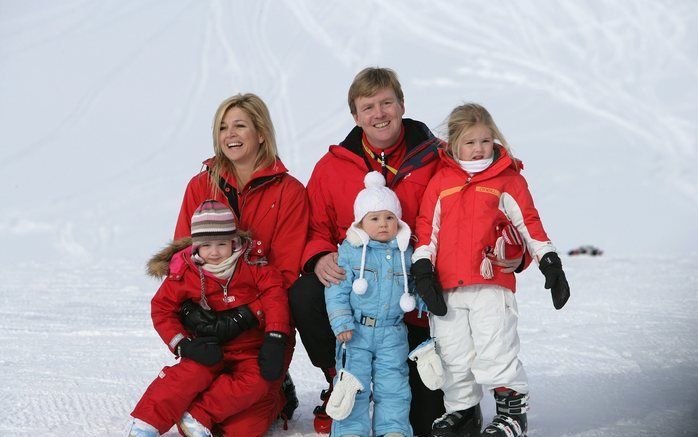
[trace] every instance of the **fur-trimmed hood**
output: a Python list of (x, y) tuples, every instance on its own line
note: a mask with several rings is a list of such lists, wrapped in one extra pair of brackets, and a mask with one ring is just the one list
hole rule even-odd
[[(193, 266), (191, 258), (191, 251), (192, 241), (191, 237), (185, 237), (171, 242), (164, 248), (158, 252), (148, 261), (146, 271), (149, 276), (159, 279), (161, 279), (173, 273), (177, 275), (181, 274), (183, 267), (188, 263)], [(262, 243), (250, 239), (246, 233), (241, 233), (244, 251), (242, 257), (247, 264), (254, 265), (266, 265), (267, 261), (266, 257), (262, 250), (258, 247)], [(175, 256), (181, 251), (187, 251), (179, 258), (175, 259)]]
[(189, 237), (185, 237), (171, 242), (165, 247), (154, 255), (148, 262), (146, 271), (149, 276), (159, 279), (161, 279), (168, 275), (170, 263), (175, 254), (186, 249), (192, 245), (192, 239)]

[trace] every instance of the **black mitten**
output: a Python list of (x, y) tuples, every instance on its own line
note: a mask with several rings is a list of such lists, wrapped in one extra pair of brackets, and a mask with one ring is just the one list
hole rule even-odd
[(243, 332), (259, 325), (259, 321), (246, 304), (241, 306), (230, 310), (223, 311), (216, 313), (215, 320), (211, 323), (202, 324), (197, 327), (196, 334), (200, 336), (216, 336), (222, 344), (235, 338)]
[(203, 309), (200, 305), (195, 303), (191, 300), (187, 300), (182, 303), (180, 311), (180, 319), (187, 330), (188, 331), (198, 336), (203, 336), (196, 330), (201, 326), (213, 324), (217, 320), (214, 311)]
[(546, 279), (545, 284), (545, 288), (551, 290), (552, 298), (555, 309), (561, 309), (570, 297), (570, 289), (563, 270), (561, 261), (556, 252), (548, 252), (540, 259), (539, 267)]
[(262, 377), (266, 380), (271, 381), (279, 379), (283, 372), (285, 357), (285, 349), (287, 338), (285, 334), (275, 331), (267, 332), (258, 356), (258, 363)]
[(212, 366), (222, 361), (223, 355), (217, 338), (213, 337), (200, 337), (192, 340), (188, 338), (181, 340), (178, 344), (176, 348), (177, 355), (181, 357), (188, 358), (206, 366)]
[(419, 260), (412, 264), (411, 268), (411, 272), (414, 278), (417, 291), (426, 304), (430, 312), (438, 316), (443, 316), (447, 313), (447, 309), (443, 294), (442, 288), (437, 279), (431, 261), (425, 258)]

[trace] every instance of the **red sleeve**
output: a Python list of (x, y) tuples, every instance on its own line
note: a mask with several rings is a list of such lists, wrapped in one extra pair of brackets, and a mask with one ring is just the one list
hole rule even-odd
[(319, 253), (324, 252), (337, 252), (339, 243), (337, 235), (338, 231), (336, 227), (337, 219), (334, 209), (331, 203), (331, 196), (322, 188), (328, 183), (324, 181), (323, 166), (319, 164), (315, 168), (308, 183), (307, 190), (309, 205), (310, 215), (308, 235), (308, 241), (303, 252), (301, 264), (303, 270), (307, 262), (313, 257)]
[(420, 204), (419, 215), (417, 216), (414, 234), (416, 238), (415, 249), (413, 260), (424, 258), (429, 258), (434, 264), (436, 255), (438, 243), (438, 234), (440, 227), (440, 182), (438, 173), (432, 177), (426, 188)]
[(162, 339), (172, 351), (178, 342), (183, 338), (187, 337), (187, 333), (179, 319), (178, 313), (183, 300), (180, 291), (183, 291), (182, 282), (173, 280), (166, 279), (162, 284), (154, 296), (151, 301), (151, 315), (154, 327)]
[(300, 263), (301, 257), (307, 237), (309, 214), (309, 209), (306, 191), (302, 184), (289, 176), (285, 176), (289, 181), (281, 199), (278, 220), (270, 245), (269, 256), (269, 263), (279, 269), (284, 281), (284, 288), (288, 289), (298, 277), (300, 269)]
[[(518, 174), (513, 181), (511, 189), (503, 192), (500, 201), (505, 213), (511, 222), (517, 229), (526, 242), (527, 250), (531, 256), (540, 259), (544, 254), (556, 250), (544, 229), (538, 212), (535, 206), (525, 178)], [(525, 260), (524, 270), (531, 262), (531, 257), (527, 256)]]
[(283, 284), (283, 278), (276, 268), (267, 265), (265, 266), (250, 266), (254, 272), (256, 279), (256, 284), (261, 294), (260, 299), (263, 308), (265, 323), (265, 332), (276, 331), (291, 336), (290, 315), (290, 311), (288, 301), (288, 294)]

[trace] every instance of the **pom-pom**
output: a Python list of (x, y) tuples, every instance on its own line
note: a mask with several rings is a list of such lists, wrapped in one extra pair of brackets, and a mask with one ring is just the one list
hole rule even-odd
[(382, 187), (386, 186), (386, 181), (383, 175), (377, 171), (372, 171), (365, 175), (364, 182), (366, 188), (373, 187)]
[(411, 311), (415, 309), (416, 305), (416, 302), (415, 297), (408, 293), (403, 293), (403, 294), (400, 299), (400, 306), (402, 310), (406, 313)]
[(367, 291), (368, 287), (368, 283), (366, 279), (364, 278), (359, 278), (354, 281), (352, 285), (352, 289), (356, 294), (361, 295), (362, 295)]

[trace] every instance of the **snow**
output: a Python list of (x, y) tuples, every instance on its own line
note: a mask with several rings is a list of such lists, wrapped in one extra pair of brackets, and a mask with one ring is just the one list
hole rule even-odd
[[(530, 436), (605, 437), (673, 435), (693, 436), (698, 426), (698, 367), (695, 307), (698, 303), (697, 253), (678, 259), (658, 256), (618, 257), (562, 257), (572, 288), (572, 298), (564, 309), (555, 311), (548, 291), (542, 288), (543, 276), (533, 267), (521, 275), (517, 294), (520, 316), (521, 357), (531, 382)], [(45, 264), (21, 262), (18, 269), (4, 269), (0, 274), (2, 286), (0, 347), (3, 351), (0, 361), (0, 406), (5, 416), (0, 422), (0, 435), (52, 435), (122, 436), (126, 418), (143, 392), (162, 367), (176, 362), (152, 328), (149, 316), (149, 301), (158, 283), (144, 276), (139, 262), (96, 263), (78, 270), (71, 263)], [(312, 411), (324, 382), (320, 371), (312, 367), (299, 341), (291, 368), (301, 404), (287, 432), (275, 425), (271, 436), (312, 436)], [(493, 414), (493, 401), (487, 394), (483, 403), (486, 418)]]
[[(120, 435), (132, 407), (161, 366), (175, 362), (150, 326), (149, 301), (158, 284), (143, 275), (144, 261), (171, 237), (185, 185), (211, 153), (211, 117), (221, 99), (247, 90), (258, 94), (269, 104), (283, 161), (303, 183), (328, 145), (342, 139), (353, 125), (345, 95), (353, 76), (366, 65), (388, 66), (398, 71), (405, 91), (407, 116), (424, 121), (439, 134), (449, 110), (466, 99), (485, 104), (525, 165), (525, 173), (549, 235), (561, 251), (591, 243), (605, 251), (601, 258), (563, 258), (572, 288), (572, 301), (557, 313), (535, 267), (520, 277), (519, 305), (522, 357), (532, 384), (531, 436), (637, 436), (698, 434), (698, 368), (695, 357), (698, 241), (697, 101), (698, 7), (690, 0), (613, 2), (497, 1), (277, 1), (37, 0), (0, 2), (0, 204), (0, 263), (0, 395), (1, 435)], [(300, 343), (291, 368), (302, 403), (288, 433), (276, 428), (271, 435), (312, 435), (312, 409), (322, 385), (321, 373), (310, 365)], [(492, 415), (492, 402), (488, 398), (485, 414)]]

